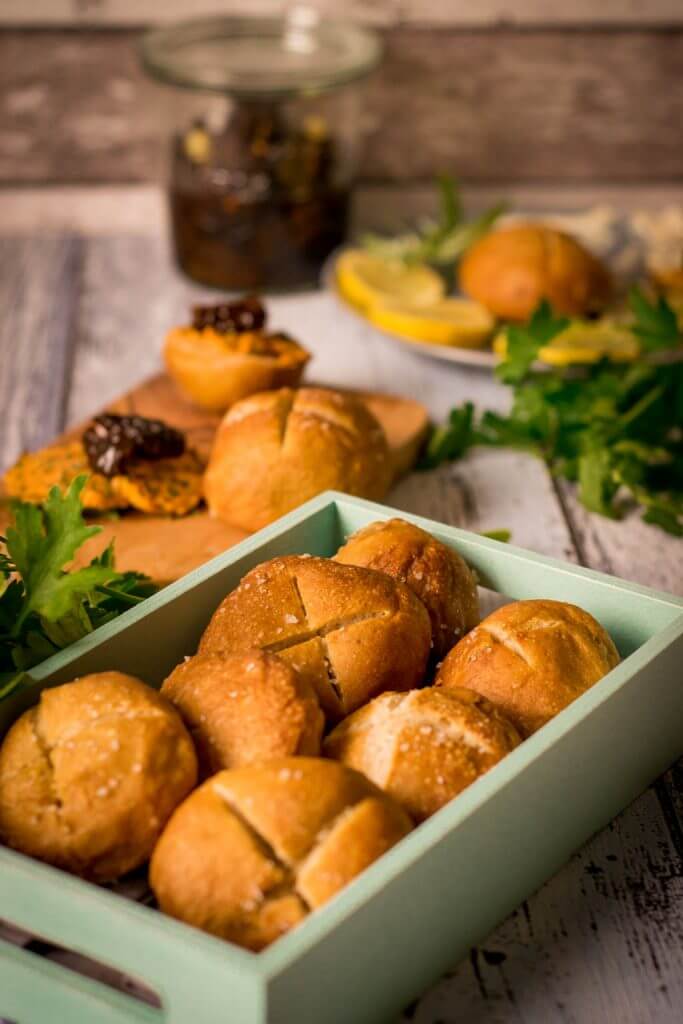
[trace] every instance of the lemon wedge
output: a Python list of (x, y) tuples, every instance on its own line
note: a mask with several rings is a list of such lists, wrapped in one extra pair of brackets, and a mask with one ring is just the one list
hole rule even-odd
[(364, 251), (349, 249), (340, 255), (336, 263), (336, 277), (340, 292), (350, 303), (367, 313), (373, 306), (387, 301), (396, 300), (404, 301), (416, 306), (429, 305), (437, 302), (444, 296), (444, 282), (437, 272), (424, 265), (408, 266), (400, 262), (390, 262)]
[[(608, 319), (594, 321), (574, 322), (556, 336), (545, 346), (539, 350), (539, 359), (546, 364), (557, 366), (595, 363), (604, 357), (616, 362), (627, 362), (636, 359), (641, 351), (637, 339), (627, 327)], [(507, 349), (507, 338), (505, 332), (500, 332), (494, 340), (493, 347), (496, 354), (504, 359)]]
[(458, 298), (447, 298), (426, 306), (416, 306), (410, 303), (388, 302), (373, 306), (367, 314), (372, 323), (384, 330), (401, 336), (411, 341), (464, 348), (477, 348), (483, 345), (493, 333), (496, 322), (487, 309), (475, 301)]

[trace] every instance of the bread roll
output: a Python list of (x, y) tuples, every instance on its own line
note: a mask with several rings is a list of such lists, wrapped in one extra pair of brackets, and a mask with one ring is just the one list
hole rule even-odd
[(421, 821), (441, 808), (519, 744), (519, 733), (485, 699), (470, 690), (439, 690), (430, 687), (406, 693), (384, 693), (345, 719), (325, 740), (324, 753), (363, 773), (405, 808), (415, 821)]
[(260, 393), (237, 403), (226, 414), (217, 432), (205, 477), (205, 495), (211, 514), (247, 531), (259, 529), (326, 489), (335, 489), (354, 495), (378, 499), (384, 496), (390, 484), (392, 472), (386, 438), (377, 420), (360, 400), (332, 391), (318, 389), (284, 390)]
[(157, 845), (151, 863), (150, 882), (162, 910), (187, 923), (253, 950), (262, 949), (319, 907), (410, 831), (411, 824), (406, 813), (362, 776), (334, 762), (311, 758), (286, 758), (264, 765), (220, 772), (197, 789), (176, 811)]
[(198, 754), (201, 774), (206, 776), (225, 768), (232, 768), (297, 754), (319, 754), (324, 720), (317, 698), (309, 683), (298, 676), (292, 666), (275, 655), (254, 650), (238, 654), (199, 654), (178, 666), (164, 682), (161, 692), (177, 708), (194, 740)]
[(254, 393), (274, 388), (298, 386), (310, 354), (294, 340), (282, 334), (270, 334), (260, 331), (225, 333), (206, 326), (201, 331), (192, 326), (176, 327), (167, 334), (164, 349), (164, 358), (169, 373), (184, 394), (193, 402), (203, 408), (214, 411), (223, 411), (239, 400)]
[(383, 522), (373, 523), (354, 534), (336, 554), (335, 560), (347, 564), (362, 566), (383, 572), (408, 585), (425, 605), (431, 619), (433, 651), (437, 659), (442, 659), (458, 639), (479, 622), (480, 617), (476, 580), (472, 572), (459, 554), (418, 527), (398, 518)]
[(327, 717), (336, 721), (385, 689), (407, 690), (422, 683), (430, 647), (431, 629), (426, 609), (407, 586), (377, 572), (324, 559), (289, 556), (261, 564), (247, 574), (236, 589), (225, 598), (213, 616), (201, 640), (200, 652), (243, 652), (255, 646), (286, 659), (315, 690)]
[(171, 812), (196, 784), (197, 764), (193, 744), (175, 709), (159, 694), (135, 678), (116, 672), (101, 672), (43, 692), (37, 705), (24, 713), (10, 729), (0, 750), (0, 838), (12, 848), (99, 883), (113, 880), (145, 862)]
[(550, 600), (525, 600), (503, 606), (485, 619), (450, 652), (437, 674), (436, 685), (448, 688), (468, 687), (488, 698), (514, 723), (524, 736), (533, 733), (594, 684), (619, 662), (619, 655), (612, 640), (603, 628), (590, 614), (571, 604)]
[(490, 232), (472, 246), (464, 256), (459, 267), (459, 285), (463, 292), (482, 303), (495, 315), (503, 319), (524, 321), (529, 318), (542, 299), (546, 298), (557, 312), (573, 315), (580, 315), (600, 310), (605, 306), (611, 296), (611, 282), (609, 274), (603, 264), (571, 236), (540, 224), (520, 224)]

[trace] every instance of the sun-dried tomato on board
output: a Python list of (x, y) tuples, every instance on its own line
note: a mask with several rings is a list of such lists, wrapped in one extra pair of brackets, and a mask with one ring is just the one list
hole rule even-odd
[(159, 420), (134, 415), (126, 416), (106, 413), (97, 416), (83, 434), (82, 442), (90, 465), (93, 470), (107, 477), (123, 474), (130, 463), (139, 460), (153, 461), (182, 455), (185, 450), (185, 439), (182, 433)]

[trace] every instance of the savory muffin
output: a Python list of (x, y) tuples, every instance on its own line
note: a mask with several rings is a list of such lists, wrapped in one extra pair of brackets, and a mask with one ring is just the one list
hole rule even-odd
[(244, 652), (256, 647), (286, 659), (314, 689), (328, 718), (337, 720), (385, 689), (408, 690), (422, 683), (430, 647), (431, 631), (428, 613), (413, 592), (405, 585), (381, 573), (320, 558), (292, 556), (274, 559), (254, 568), (224, 600), (214, 614), (202, 638), (199, 653)]
[(470, 690), (428, 688), (404, 693), (384, 693), (345, 719), (325, 740), (324, 753), (361, 772), (404, 807), (415, 821), (421, 821), (438, 810), (516, 747), (521, 741), (516, 729), (486, 700)]
[(257, 530), (326, 489), (337, 489), (350, 494), (380, 499), (391, 483), (392, 471), (386, 438), (380, 424), (360, 400), (334, 391), (306, 388), (297, 391), (284, 388), (254, 395), (237, 403), (228, 411), (217, 432), (205, 477), (205, 495), (211, 514), (247, 531)]
[(242, 398), (257, 392), (286, 386), (295, 387), (299, 384), (310, 355), (301, 345), (283, 333), (266, 331), (266, 312), (260, 301), (253, 295), (239, 301), (194, 307), (192, 324), (175, 328), (167, 335), (164, 348), (164, 358), (169, 373), (184, 394), (195, 404), (212, 411), (223, 411)]
[(209, 779), (176, 810), (155, 849), (151, 862), (150, 883), (162, 910), (187, 923), (252, 950), (260, 950), (293, 927), (328, 900), (411, 830), (411, 822), (405, 812), (361, 775), (333, 761), (311, 758), (286, 758), (262, 765), (220, 772)]
[(319, 753), (324, 720), (316, 695), (310, 685), (284, 659), (257, 649), (237, 654), (204, 653), (190, 658), (176, 667), (163, 684), (161, 692), (178, 710), (194, 740), (199, 760), (201, 775), (206, 776), (225, 768), (232, 768), (292, 755), (315, 755)]
[(399, 519), (373, 523), (355, 533), (337, 553), (334, 560), (344, 563), (366, 567), (385, 573), (408, 585), (425, 605), (431, 619), (433, 652), (436, 659), (441, 659), (462, 636), (480, 621), (479, 603), (475, 576), (458, 553), (415, 525)]
[(600, 261), (571, 236), (541, 224), (520, 224), (490, 232), (472, 246), (461, 260), (458, 275), (460, 288), (464, 293), (480, 302), (496, 316), (508, 320), (524, 321), (528, 319), (542, 299), (546, 298), (557, 312), (578, 316), (602, 310), (611, 296), (612, 286), (609, 273)]
[(100, 882), (111, 881), (145, 862), (173, 809), (191, 791), (197, 779), (197, 763), (193, 744), (177, 712), (163, 697), (134, 677), (115, 672), (96, 673), (41, 693), (39, 704), (25, 712), (10, 729), (0, 749), (0, 837), (8, 846), (78, 875)]
[(447, 689), (467, 687), (488, 698), (526, 736), (538, 729), (594, 684), (619, 663), (619, 655), (609, 634), (589, 613), (572, 604), (551, 600), (525, 600), (511, 603), (500, 608), (486, 618), (455, 647), (445, 659), (436, 677), (436, 685)]

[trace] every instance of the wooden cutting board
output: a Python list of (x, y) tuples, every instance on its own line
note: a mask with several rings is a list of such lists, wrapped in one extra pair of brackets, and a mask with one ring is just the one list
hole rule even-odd
[[(246, 537), (248, 533), (211, 517), (205, 509), (201, 509), (191, 515), (178, 519), (131, 512), (114, 519), (93, 519), (102, 526), (102, 531), (82, 548), (77, 560), (78, 564), (86, 563), (113, 539), (115, 543), (117, 569), (142, 571), (163, 584), (178, 578)], [(107, 411), (161, 419), (185, 433), (190, 447), (196, 448), (204, 459), (208, 459), (213, 437), (222, 416), (201, 410), (183, 398), (168, 375), (161, 374), (145, 381), (128, 393), (106, 406)], [(389, 444), (396, 479), (406, 474), (413, 466), (428, 427), (426, 408), (413, 400), (375, 393), (353, 392), (365, 402), (384, 428)], [(60, 440), (81, 435), (82, 425), (61, 436)], [(1, 518), (7, 520), (7, 512)]]

